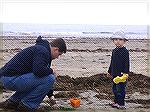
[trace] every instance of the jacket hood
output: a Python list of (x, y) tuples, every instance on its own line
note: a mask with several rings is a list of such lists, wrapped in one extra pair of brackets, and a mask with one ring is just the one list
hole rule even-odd
[(44, 39), (42, 39), (42, 36), (39, 36), (36, 41), (36, 45), (41, 45), (45, 47), (46, 47), (49, 52), (52, 51), (50, 49), (50, 45), (48, 41)]

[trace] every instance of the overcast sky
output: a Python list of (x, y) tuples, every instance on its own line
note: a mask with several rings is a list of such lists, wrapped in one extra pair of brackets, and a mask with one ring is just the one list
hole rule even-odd
[(70, 0), (72, 1), (66, 0), (14, 0), (0, 0), (1, 4), (0, 5), (0, 22), (3, 23), (23, 23), (52, 24), (86, 24), (107, 25), (148, 25), (150, 22), (150, 11), (150, 4), (149, 0), (122, 0), (121, 2), (118, 0), (100, 0), (102, 1), (96, 0)]

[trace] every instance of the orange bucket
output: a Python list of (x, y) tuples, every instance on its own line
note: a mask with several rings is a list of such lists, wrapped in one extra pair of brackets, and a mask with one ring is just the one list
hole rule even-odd
[(76, 108), (80, 106), (80, 99), (76, 98), (71, 98), (70, 100), (71, 106)]

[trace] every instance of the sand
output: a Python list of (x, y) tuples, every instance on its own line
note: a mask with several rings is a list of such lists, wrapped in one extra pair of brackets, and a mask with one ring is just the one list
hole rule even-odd
[[(110, 78), (105, 75), (107, 74), (98, 74), (90, 77), (84, 77), (72, 78), (68, 76), (58, 76), (54, 86), (54, 95), (56, 99), (56, 104), (52, 106), (51, 107), (47, 97), (45, 97), (44, 101), (40, 104), (43, 108), (43, 110), (62, 110), (62, 108), (60, 107), (66, 108), (73, 109), (77, 111), (99, 111), (103, 112), (112, 111), (119, 111), (109, 106), (109, 103), (111, 103), (113, 99), (112, 88), (112, 82)], [(135, 74), (131, 72), (129, 77), (127, 86), (126, 91), (125, 103), (127, 112), (140, 110), (140, 111), (144, 112), (148, 112), (150, 108), (150, 77), (145, 76), (140, 74)], [(81, 102), (80, 107), (74, 109), (70, 104), (69, 98), (80, 98)], [(5, 100), (9, 98), (14, 92), (6, 90), (4, 90), (3, 95), (3, 99)]]
[[(64, 54), (57, 59), (52, 62), (52, 68), (54, 68), (58, 76), (54, 88), (55, 92), (55, 96), (57, 100), (57, 107), (62, 105), (65, 107), (70, 107), (69, 98), (73, 97), (77, 97), (81, 98), (82, 102), (80, 107), (74, 111), (83, 111), (81, 112), (87, 111), (91, 112), (92, 111), (102, 111), (100, 112), (118, 111), (107, 105), (112, 101), (113, 97), (111, 87), (111, 81), (106, 75), (110, 62), (111, 55), (111, 51), (115, 48), (111, 40), (107, 39), (94, 38), (83, 38), (81, 39), (66, 39), (67, 47), (68, 45), (68, 50), (66, 54)], [(133, 111), (139, 111), (148, 112), (150, 108), (150, 84), (148, 64), (148, 40), (129, 40), (126, 44), (127, 49), (129, 49), (130, 57), (130, 71), (131, 71), (127, 88), (126, 103), (128, 109), (125, 111), (129, 112)], [(30, 37), (23, 39), (9, 39), (7, 37), (3, 39), (3, 46), (0, 51), (3, 57), (0, 58), (0, 66), (2, 66), (8, 61), (17, 53), (22, 49), (35, 44), (35, 38)], [(10, 91), (5, 91), (2, 96), (5, 101), (14, 92)], [(47, 97), (42, 104), (47, 106)], [(48, 40), (51, 41), (51, 39)]]
[[(91, 76), (100, 73), (107, 73), (110, 62), (111, 56), (111, 52), (115, 47), (110, 39), (90, 38), (83, 38), (81, 39), (66, 39), (67, 46), (68, 48), (68, 52), (59, 57), (59, 59), (54, 60), (52, 63), (53, 68), (55, 68), (55, 70), (60, 76), (68, 75), (71, 77), (80, 77)], [(142, 74), (148, 76), (150, 76), (148, 72), (148, 41), (146, 40), (129, 40), (126, 44), (127, 49), (130, 51), (130, 71), (135, 73)], [(35, 44), (35, 39), (31, 38), (32, 37), (25, 39), (3, 39), (3, 47), (1, 53), (3, 53), (3, 58), (0, 58), (1, 62), (1, 66), (5, 64), (8, 61), (18, 52), (22, 49)], [(51, 39), (48, 40), (51, 41)]]

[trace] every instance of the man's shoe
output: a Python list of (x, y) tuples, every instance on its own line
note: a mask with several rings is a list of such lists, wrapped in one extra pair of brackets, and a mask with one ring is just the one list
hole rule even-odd
[(17, 112), (35, 112), (35, 111), (26, 106), (21, 102), (20, 102), (17, 108)]
[(5, 102), (0, 102), (0, 108), (7, 109), (14, 109), (15, 111), (16, 107), (17, 109), (18, 103), (12, 101), (8, 99), (9, 100), (3, 101)]
[(17, 112), (45, 112), (44, 108), (32, 109), (26, 106), (21, 102), (20, 101), (18, 108), (17, 107)]

